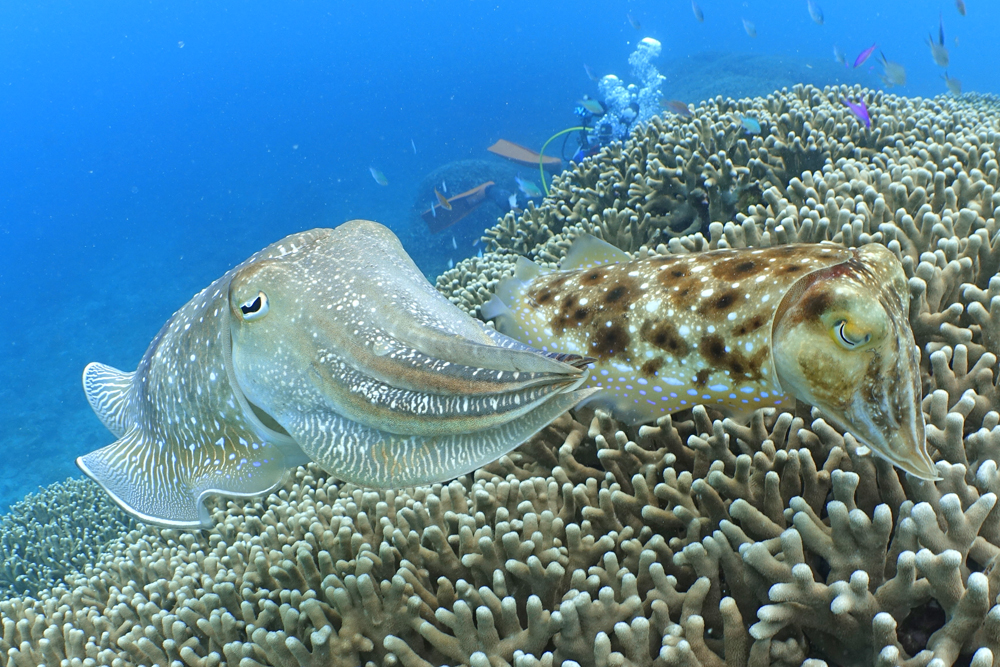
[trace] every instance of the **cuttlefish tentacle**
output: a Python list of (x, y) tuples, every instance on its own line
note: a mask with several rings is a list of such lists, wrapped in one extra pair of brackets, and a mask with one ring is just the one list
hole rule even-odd
[(877, 243), (854, 250), (831, 244), (796, 244), (766, 248), (730, 249), (636, 260), (590, 236), (575, 241), (558, 272), (545, 273), (521, 258), (513, 277), (498, 284), (495, 297), (481, 310), (504, 333), (545, 351), (584, 355), (596, 359), (585, 387), (597, 390), (584, 402), (608, 409), (618, 418), (638, 424), (701, 403), (737, 418), (747, 418), (757, 407), (790, 406), (794, 397), (817, 406), (829, 420), (902, 469), (920, 478), (933, 479), (938, 475), (925, 444), (920, 385), (919, 356), (908, 321), (909, 290), (901, 265), (891, 252)]
[(591, 392), (581, 389), (586, 361), (577, 355), (543, 354), (491, 331), (433, 291), (389, 230), (373, 222), (353, 221), (333, 230), (314, 230), (289, 237), (261, 251), (216, 281), (177, 312), (156, 336), (133, 375), (94, 364), (85, 372), (84, 385), (93, 408), (120, 440), (78, 459), (78, 464), (127, 511), (144, 521), (187, 529), (211, 524), (204, 502), (207, 495), (254, 496), (279, 486), (288, 468), (313, 459), (337, 477), (368, 486), (401, 486), (446, 480), (504, 454)]

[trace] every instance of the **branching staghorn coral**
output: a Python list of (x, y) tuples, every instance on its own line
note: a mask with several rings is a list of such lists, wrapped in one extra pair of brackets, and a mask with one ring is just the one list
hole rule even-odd
[[(914, 100), (858, 90), (797, 88), (762, 99), (704, 104), (684, 127), (692, 155), (719, 138), (719, 105), (757, 115), (769, 129), (761, 137), (741, 138), (723, 151), (758, 197), (706, 215), (707, 231), (666, 239), (652, 217), (638, 216), (625, 195), (652, 153), (672, 154), (679, 141), (663, 123), (583, 164), (557, 183), (556, 195), (519, 221), (504, 219), (491, 235), (499, 248), (443, 276), (438, 286), (471, 312), (512, 265), (518, 251), (553, 266), (576, 233), (587, 230), (641, 256), (793, 242), (883, 243), (901, 259), (911, 288), (911, 321), (922, 356), (927, 438), (942, 479), (931, 483), (902, 475), (801, 403), (790, 412), (759, 411), (744, 425), (699, 406), (633, 429), (585, 408), (563, 416), (510, 455), (450, 484), (382, 494), (336, 484), (315, 468), (300, 469), (284, 491), (257, 502), (229, 502), (215, 508), (216, 530), (188, 534), (142, 526), (112, 544), (100, 561), (37, 597), (0, 601), (0, 665), (405, 665), (615, 665), (731, 667), (850, 665), (906, 666), (993, 665), (1000, 656), (1000, 507), (1000, 407), (997, 390), (1000, 349), (1000, 235), (996, 224), (1000, 103), (987, 97)], [(874, 121), (865, 131), (839, 105), (839, 96), (865, 94)], [(570, 189), (582, 177), (595, 195)]]
[(61, 583), (64, 576), (97, 560), (105, 544), (120, 537), (135, 526), (135, 521), (122, 512), (98, 486), (88, 480), (68, 480), (50, 485), (36, 494), (30, 494), (10, 508), (9, 513), (0, 517), (0, 598), (33, 594)]

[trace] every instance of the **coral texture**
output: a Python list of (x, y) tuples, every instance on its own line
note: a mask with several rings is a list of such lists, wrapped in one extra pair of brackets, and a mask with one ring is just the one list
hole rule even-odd
[(64, 576), (97, 561), (105, 544), (120, 537), (135, 527), (135, 521), (127, 515), (95, 484), (89, 480), (68, 479), (50, 485), (12, 505), (8, 514), (0, 517), (0, 599), (20, 595), (33, 595), (62, 582)]
[[(634, 429), (602, 413), (581, 409), (565, 415), (510, 455), (458, 481), (401, 492), (377, 493), (335, 483), (314, 467), (299, 469), (286, 489), (261, 501), (218, 504), (215, 530), (188, 534), (142, 526), (112, 544), (98, 562), (34, 598), (0, 601), (0, 665), (396, 665), (705, 667), (859, 665), (902, 667), (992, 666), (1000, 656), (1000, 508), (1000, 375), (1000, 249), (998, 168), (1000, 101), (982, 97), (909, 99), (861, 90), (798, 88), (761, 99), (704, 103), (691, 121), (653, 122), (631, 141), (609, 147), (558, 179), (552, 196), (520, 218), (507, 217), (489, 234), (494, 250), (443, 275), (438, 287), (473, 313), (521, 251), (549, 265), (557, 261), (575, 234), (586, 230), (638, 255), (830, 239), (841, 244), (883, 243), (900, 258), (910, 282), (912, 327), (922, 352), (928, 441), (942, 479), (930, 483), (902, 475), (801, 404), (794, 412), (758, 411), (746, 426), (699, 407)], [(694, 189), (705, 193), (698, 233), (669, 237), (673, 212), (662, 201), (687, 201)], [(837, 99), (864, 96), (872, 114), (872, 130), (860, 128)], [(736, 113), (752, 114), (761, 121), (761, 136), (740, 136)]]

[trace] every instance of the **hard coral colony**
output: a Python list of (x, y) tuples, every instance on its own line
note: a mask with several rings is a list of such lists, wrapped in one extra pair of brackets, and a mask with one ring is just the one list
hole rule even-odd
[[(729, 248), (770, 248), (828, 240), (845, 248), (880, 244), (900, 262), (911, 301), (907, 318), (918, 346), (927, 440), (940, 480), (926, 481), (901, 474), (804, 406), (754, 412), (748, 426), (718, 416), (710, 404), (635, 429), (587, 406), (561, 417), (520, 449), (462, 479), (406, 492), (372, 492), (333, 482), (315, 467), (299, 468), (292, 483), (263, 501), (228, 501), (209, 506), (215, 529), (191, 534), (142, 525), (109, 544), (101, 559), (58, 586), (1, 602), (0, 664), (325, 665), (640, 665), (950, 665), (960, 660), (984, 667), (1000, 654), (1000, 567), (1000, 517), (995, 507), (1000, 481), (1000, 398), (995, 375), (1000, 343), (1000, 240), (997, 227), (1000, 100), (976, 96), (915, 100), (856, 89), (798, 87), (755, 100), (709, 100), (683, 125), (653, 120), (623, 144), (613, 144), (554, 181), (553, 196), (490, 229), (491, 252), (465, 261), (439, 278), (437, 287), (465, 311), (476, 314), (521, 253), (552, 269), (580, 233), (590, 233), (641, 259)], [(840, 99), (864, 99), (874, 118), (871, 130), (861, 130)], [(746, 136), (737, 117), (749, 114), (761, 121), (761, 134)]]

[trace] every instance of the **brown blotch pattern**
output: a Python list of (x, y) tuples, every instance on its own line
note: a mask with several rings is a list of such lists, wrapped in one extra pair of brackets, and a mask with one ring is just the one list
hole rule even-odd
[(803, 267), (798, 264), (792, 263), (777, 267), (775, 271), (775, 275), (791, 275), (802, 271)]
[[(562, 334), (568, 326), (578, 324), (586, 318), (587, 310), (578, 308), (578, 302), (575, 294), (572, 293), (565, 296), (559, 304), (558, 310), (555, 311), (549, 321), (550, 326), (555, 334)], [(557, 295), (553, 295), (553, 301), (558, 302), (559, 299)], [(528, 293), (528, 299), (535, 298), (533, 293)], [(579, 310), (583, 310), (583, 316), (578, 316)]]
[(662, 357), (655, 357), (645, 362), (640, 369), (642, 375), (649, 377), (653, 376), (662, 368), (664, 361)]
[(584, 272), (580, 277), (580, 284), (586, 286), (591, 286), (596, 285), (603, 280), (606, 274), (605, 270), (599, 269), (595, 269)]
[(759, 313), (749, 318), (744, 320), (733, 329), (733, 334), (738, 337), (744, 336), (757, 330), (766, 323), (766, 318)]
[(627, 296), (629, 291), (627, 287), (623, 285), (618, 285), (607, 292), (604, 297), (605, 303), (616, 303), (620, 301), (622, 297)]
[(755, 275), (765, 269), (765, 265), (750, 258), (743, 258), (733, 257), (720, 260), (711, 264), (710, 269), (711, 275), (717, 279), (729, 281), (738, 281)]
[(821, 291), (808, 296), (804, 299), (802, 307), (803, 312), (806, 318), (818, 318), (821, 314), (827, 310), (831, 302), (831, 298), (829, 294)]
[(547, 288), (539, 291), (528, 297), (536, 304), (543, 305), (551, 301), (554, 295), (550, 289)]
[(687, 355), (689, 350), (687, 341), (682, 337), (672, 323), (664, 320), (654, 320), (650, 319), (642, 323), (639, 333), (641, 339), (657, 348), (668, 352), (677, 358), (681, 358)]
[(729, 370), (731, 374), (755, 380), (763, 379), (760, 371), (767, 355), (767, 349), (761, 348), (751, 357), (747, 357), (738, 347), (727, 352), (725, 342), (719, 334), (711, 334), (701, 337), (699, 344), (699, 351), (704, 359), (713, 367), (725, 370)]
[(597, 359), (602, 361), (612, 359), (628, 359), (628, 347), (631, 342), (631, 337), (623, 323), (613, 323), (611, 327), (603, 324), (596, 327), (591, 341), (591, 352)]
[(703, 315), (726, 314), (743, 299), (743, 294), (740, 290), (734, 289), (727, 289), (711, 297), (707, 298), (698, 311)]

